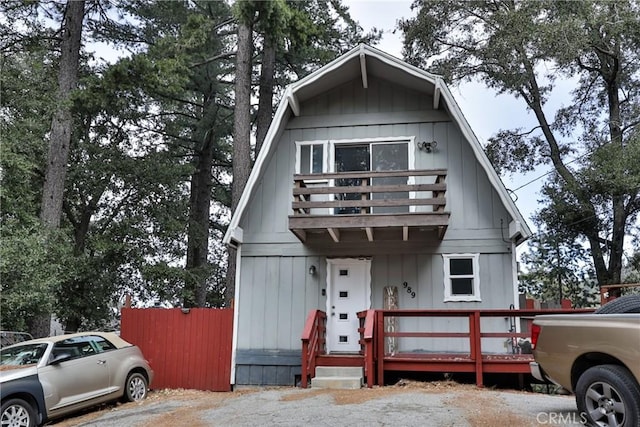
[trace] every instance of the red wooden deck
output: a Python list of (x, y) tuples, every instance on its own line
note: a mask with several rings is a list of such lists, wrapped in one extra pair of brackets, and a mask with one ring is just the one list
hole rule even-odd
[[(309, 314), (302, 338), (302, 387), (307, 387), (309, 378), (315, 376), (315, 366), (362, 366), (364, 369), (367, 386), (383, 385), (385, 372), (426, 372), (475, 373), (477, 386), (483, 386), (483, 375), (498, 373), (526, 374), (530, 372), (528, 363), (534, 360), (532, 354), (492, 353), (482, 352), (482, 338), (518, 339), (531, 336), (529, 331), (517, 332), (504, 332), (486, 331), (481, 329), (481, 319), (495, 317), (531, 320), (537, 314), (564, 314), (589, 312), (593, 310), (553, 309), (540, 310), (368, 310), (359, 314), (360, 320), (361, 350), (359, 355), (327, 355), (325, 346), (326, 314), (318, 309)], [(385, 354), (385, 339), (390, 337), (431, 338), (465, 338), (469, 340), (469, 352), (461, 353), (444, 353), (420, 352)], [(425, 331), (415, 332), (385, 332), (385, 317), (460, 317), (468, 319), (468, 330), (461, 332)]]

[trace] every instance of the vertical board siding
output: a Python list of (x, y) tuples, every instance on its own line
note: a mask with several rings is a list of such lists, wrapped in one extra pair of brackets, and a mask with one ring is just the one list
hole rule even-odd
[(183, 388), (216, 391), (231, 391), (230, 381), (233, 321), (233, 309), (221, 309), (193, 308), (186, 314), (179, 309), (145, 309), (123, 308), (121, 318), (121, 337), (140, 348), (154, 371), (154, 379), (151, 385), (154, 389), (173, 388)]
[[(308, 312), (313, 309), (325, 309), (326, 298), (321, 296), (322, 289), (326, 286), (326, 269), (324, 257), (289, 257), (270, 256), (266, 257), (243, 257), (240, 269), (241, 284), (238, 299), (238, 349), (245, 350), (265, 349), (274, 350), (299, 350), (301, 346), (300, 338)], [(312, 277), (308, 272), (311, 265), (316, 267), (316, 274)]]
[[(479, 165), (469, 144), (457, 124), (442, 117), (443, 107), (432, 115), (433, 97), (372, 76), (369, 80), (369, 88), (364, 90), (360, 78), (346, 83), (301, 103), (301, 117), (284, 124), (272, 155), (268, 158), (239, 225), (244, 230), (243, 253), (240, 270), (236, 360), (236, 384), (291, 384), (292, 377), (300, 372), (299, 362), (291, 361), (290, 354), (301, 349), (300, 337), (307, 313), (314, 309), (326, 310), (326, 257), (372, 257), (371, 308), (382, 308), (384, 286), (397, 286), (400, 309), (451, 309), (508, 308), (513, 301), (512, 255), (504, 242), (500, 227), (506, 229), (511, 218), (483, 168)], [(442, 241), (423, 241), (424, 245), (397, 241), (362, 242), (320, 243), (312, 247), (304, 246), (288, 228), (288, 216), (291, 212), (293, 177), (296, 159), (295, 142), (386, 137), (413, 137), (416, 142), (437, 140), (437, 148), (431, 154), (412, 146), (416, 169), (447, 169), (447, 209), (451, 214), (448, 230)], [(443, 261), (441, 253), (480, 253), (481, 302), (444, 302)], [(468, 320), (443, 318), (423, 319), (402, 318), (401, 329), (416, 330), (456, 331), (468, 329)], [(468, 346), (466, 339), (434, 339), (404, 339), (399, 342), (401, 350), (436, 350), (465, 351)], [(380, 124), (354, 121), (362, 114), (384, 116), (388, 114), (393, 118)], [(492, 319), (494, 331), (505, 332), (503, 319)], [(424, 122), (412, 113), (404, 120), (400, 112), (424, 112)], [(485, 349), (498, 352), (502, 343), (496, 340)], [(413, 299), (403, 286), (404, 281), (416, 291)], [(308, 274), (311, 264), (317, 268), (314, 277)]]
[[(449, 230), (489, 230), (496, 238), (500, 238), (500, 219), (504, 219), (502, 227), (507, 227), (511, 219), (484, 170), (479, 166), (471, 148), (456, 124), (452, 122), (401, 123), (379, 125), (373, 124), (349, 126), (326, 126), (321, 118), (315, 126), (299, 129), (285, 129), (278, 140), (275, 152), (267, 161), (267, 165), (249, 202), (248, 208), (240, 224), (244, 231), (245, 243), (260, 243), (268, 245), (276, 243), (293, 243), (298, 241), (288, 228), (288, 216), (291, 212), (291, 194), (295, 164), (295, 142), (339, 139), (414, 136), (415, 142), (436, 140), (438, 145), (435, 151), (429, 154), (412, 146), (415, 156), (415, 169), (442, 168), (447, 169), (447, 211), (451, 212)], [(376, 96), (366, 96), (368, 102), (376, 99), (375, 105), (357, 106), (352, 108), (351, 104), (364, 102), (364, 98), (347, 96), (362, 90), (361, 83), (352, 82), (333, 92), (323, 94), (302, 104), (303, 108), (316, 114), (347, 115), (353, 112), (358, 113), (366, 109), (370, 113), (409, 111), (416, 107), (415, 101), (403, 88), (385, 83), (371, 87), (365, 92)], [(422, 98), (418, 107), (424, 111), (431, 107)], [(326, 101), (333, 97), (342, 97), (338, 103)], [(341, 111), (334, 111), (336, 106), (340, 106)], [(445, 234), (444, 241), (452, 238)], [(350, 87), (359, 84), (360, 88)]]

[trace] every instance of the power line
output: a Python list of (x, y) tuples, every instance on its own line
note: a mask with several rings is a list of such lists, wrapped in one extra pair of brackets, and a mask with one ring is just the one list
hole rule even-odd
[[(557, 170), (553, 169), (545, 173), (520, 186), (515, 189), (510, 191), (515, 193), (517, 191), (535, 182), (556, 171)], [(594, 148), (594, 149), (587, 152), (565, 163), (565, 165), (568, 165), (573, 163), (579, 160), (588, 155), (592, 154), (598, 148)]]

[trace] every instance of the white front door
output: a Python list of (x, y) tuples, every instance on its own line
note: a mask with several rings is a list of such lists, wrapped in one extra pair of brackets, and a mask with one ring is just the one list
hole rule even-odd
[(327, 349), (329, 353), (344, 352), (358, 352), (360, 348), (359, 342), (360, 336), (358, 331), (359, 323), (356, 312), (369, 309), (371, 305), (370, 298), (371, 293), (370, 284), (370, 269), (371, 261), (367, 259), (327, 259), (327, 287), (328, 291), (327, 306)]

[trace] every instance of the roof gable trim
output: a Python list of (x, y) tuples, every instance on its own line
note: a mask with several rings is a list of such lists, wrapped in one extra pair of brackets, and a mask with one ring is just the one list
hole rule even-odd
[(236, 210), (233, 214), (232, 218), (222, 243), (229, 244), (242, 216), (262, 170), (265, 165), (267, 156), (272, 150), (275, 139), (285, 117), (287, 108), (291, 108), (293, 115), (300, 116), (300, 101), (296, 95), (298, 90), (317, 81), (327, 74), (338, 69), (357, 56), (360, 63), (361, 76), (363, 80), (363, 86), (367, 88), (368, 80), (366, 63), (367, 55), (375, 58), (400, 71), (407, 73), (434, 85), (433, 107), (437, 110), (443, 97), (453, 119), (460, 127), (463, 134), (469, 143), (476, 158), (486, 172), (493, 187), (497, 191), (502, 202), (513, 219), (519, 222), (525, 239), (530, 236), (531, 232), (526, 223), (496, 172), (490, 163), (479, 141), (473, 132), (448, 88), (440, 76), (422, 70), (380, 50), (362, 44), (314, 72), (287, 87), (265, 138), (265, 142), (257, 158)]
[(360, 45), (360, 54), (359, 54), (361, 73), (363, 86), (364, 90), (368, 88), (368, 80), (366, 62), (366, 55), (364, 49), (364, 45)]

